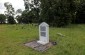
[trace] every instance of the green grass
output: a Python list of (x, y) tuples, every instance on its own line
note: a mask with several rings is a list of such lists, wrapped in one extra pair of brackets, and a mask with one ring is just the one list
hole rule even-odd
[[(53, 48), (48, 49), (47, 51), (42, 53), (43, 52), (39, 52), (32, 49), (23, 45), (25, 44), (23, 43), (28, 42), (33, 40), (37, 40), (39, 36), (38, 35), (38, 28), (37, 26), (25, 25), (0, 25), (0, 55), (85, 55), (85, 24), (80, 25), (80, 24), (78, 25), (72, 25), (65, 28), (60, 28), (50, 27), (50, 40), (52, 41), (56, 41), (57, 43), (57, 45), (52, 47)], [(56, 33), (60, 33), (64, 35), (64, 37), (61, 36)]]

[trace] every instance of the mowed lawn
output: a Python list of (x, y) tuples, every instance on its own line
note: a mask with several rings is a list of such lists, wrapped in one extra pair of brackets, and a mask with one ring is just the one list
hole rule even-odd
[[(85, 24), (71, 25), (67, 27), (64, 28), (50, 27), (50, 41), (54, 41), (57, 42), (57, 45), (54, 46), (49, 49), (45, 52), (39, 52), (32, 49), (28, 47), (24, 46), (24, 43), (34, 40), (38, 40), (38, 26), (26, 25), (18, 25), (20, 24), (16, 25), (6, 25), (2, 24), (4, 25), (0, 25), (0, 55), (85, 55)], [(65, 36), (58, 35), (58, 33), (61, 33), (63, 35)]]

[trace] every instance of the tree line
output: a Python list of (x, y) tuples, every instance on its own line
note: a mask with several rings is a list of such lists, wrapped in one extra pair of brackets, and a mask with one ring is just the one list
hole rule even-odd
[(7, 18), (8, 23), (13, 24), (17, 23), (15, 22), (20, 23), (28, 24), (31, 23), (36, 23), (47, 22), (49, 25), (54, 26), (60, 27), (68, 25), (72, 23), (72, 24), (76, 24), (85, 23), (85, 1), (83, 0), (31, 0), (31, 2), (28, 0), (23, 0), (25, 8), (24, 12), (23, 10), (22, 12), (21, 9), (18, 9), (17, 12), (20, 13), (21, 13), (21, 15), (17, 15), (15, 18), (14, 15), (16, 15), (15, 11), (12, 5), (13, 4), (11, 4), (8, 2), (4, 3), (4, 5), (6, 8), (5, 15), (1, 14), (0, 15), (0, 23), (5, 23)]

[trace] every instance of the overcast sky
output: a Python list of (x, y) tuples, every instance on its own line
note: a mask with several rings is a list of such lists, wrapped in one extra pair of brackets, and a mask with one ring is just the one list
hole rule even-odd
[(5, 9), (4, 4), (5, 2), (9, 2), (12, 3), (13, 6), (15, 10), (20, 9), (24, 10), (24, 4), (23, 0), (0, 0), (0, 13), (4, 13)]

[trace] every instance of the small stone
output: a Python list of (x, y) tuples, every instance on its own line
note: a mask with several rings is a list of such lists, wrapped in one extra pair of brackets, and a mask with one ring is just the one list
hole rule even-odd
[(52, 42), (53, 45), (57, 45), (57, 42)]

